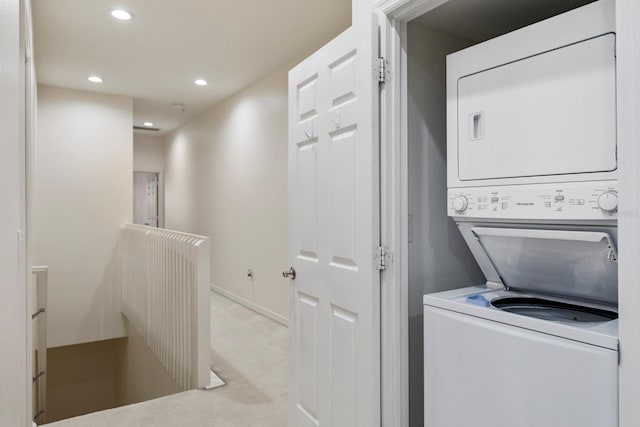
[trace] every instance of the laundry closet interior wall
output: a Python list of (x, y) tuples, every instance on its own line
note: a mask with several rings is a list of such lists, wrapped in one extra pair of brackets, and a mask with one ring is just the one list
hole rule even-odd
[(407, 121), (409, 245), (408, 269), (409, 415), (409, 425), (422, 425), (424, 414), (423, 387), (423, 312), (422, 295), (459, 287), (484, 284), (486, 280), (453, 221), (447, 217), (446, 132), (446, 55), (592, 2), (583, 0), (567, 0), (543, 3), (526, 0), (511, 5), (499, 0), (476, 1), (470, 0), (451, 0), (407, 24)]
[(422, 419), (423, 407), (423, 312), (422, 295), (443, 290), (459, 287), (461, 283), (482, 284), (485, 280), (454, 222), (447, 217), (446, 148), (446, 81), (445, 54), (467, 47), (471, 42), (427, 27), (419, 23), (410, 23), (408, 27), (408, 82), (410, 89), (408, 99), (409, 216), (409, 303), (409, 369), (410, 425), (418, 425)]

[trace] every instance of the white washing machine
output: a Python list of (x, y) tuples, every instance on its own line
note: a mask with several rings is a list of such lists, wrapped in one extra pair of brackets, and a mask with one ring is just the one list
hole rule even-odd
[(615, 64), (615, 13), (613, 0), (602, 0), (450, 55), (447, 60), (448, 210), (487, 279), (485, 284), (460, 284), (460, 289), (424, 296), (425, 427), (614, 427), (618, 425), (618, 370), (617, 167)]
[(463, 227), (482, 249), (485, 274), (501, 281), (424, 296), (425, 427), (617, 427), (618, 393), (617, 268), (615, 246), (615, 227), (562, 228), (517, 224), (473, 223)]

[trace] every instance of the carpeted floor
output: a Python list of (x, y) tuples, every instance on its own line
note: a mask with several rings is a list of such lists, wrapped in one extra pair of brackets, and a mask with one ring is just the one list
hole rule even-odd
[(216, 373), (225, 381), (227, 385), (208, 391), (194, 390), (137, 404), (91, 414), (50, 424), (51, 427), (196, 427), (200, 426), (231, 427), (285, 427), (287, 423), (287, 328), (213, 292), (211, 298), (212, 365)]

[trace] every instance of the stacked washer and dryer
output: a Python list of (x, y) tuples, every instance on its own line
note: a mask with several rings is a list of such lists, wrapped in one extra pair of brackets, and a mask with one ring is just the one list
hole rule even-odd
[(613, 427), (618, 425), (618, 353), (617, 182), (615, 13), (613, 0), (602, 0), (447, 56), (448, 209), (485, 276), (487, 283), (424, 296), (425, 427)]

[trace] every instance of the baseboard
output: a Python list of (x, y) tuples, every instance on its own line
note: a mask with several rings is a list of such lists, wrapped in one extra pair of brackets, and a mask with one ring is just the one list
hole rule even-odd
[(260, 306), (225, 289), (215, 285), (211, 284), (210, 286), (211, 290), (240, 304), (251, 310), (256, 312), (288, 328), (288, 319), (283, 316), (265, 308)]

